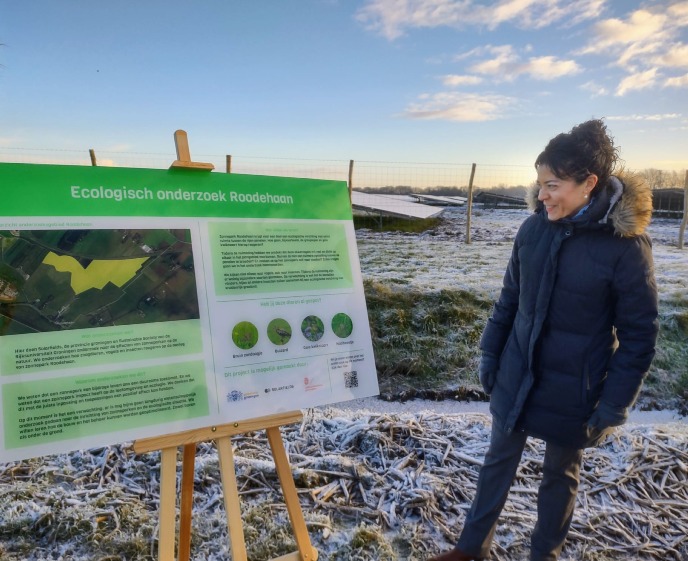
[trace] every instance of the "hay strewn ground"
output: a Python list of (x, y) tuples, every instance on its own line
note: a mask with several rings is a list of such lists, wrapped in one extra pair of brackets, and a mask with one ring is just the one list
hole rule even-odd
[[(490, 418), (481, 414), (441, 415), (429, 412), (397, 415), (327, 409), (308, 411), (302, 424), (285, 427), (283, 433), (312, 539), (323, 560), (422, 560), (455, 541), (474, 492), (478, 470), (488, 442)], [(135, 561), (156, 559), (159, 458), (157, 452), (136, 457), (127, 445), (8, 464), (0, 472), (0, 560)], [(688, 555), (688, 428), (678, 424), (625, 427), (600, 448), (586, 453), (579, 504), (571, 535), (562, 560), (685, 560)], [(295, 550), (265, 436), (261, 432), (234, 439), (249, 559), (263, 561)], [(197, 458), (192, 559), (214, 561), (230, 559), (217, 453), (211, 444), (203, 444)], [(542, 444), (533, 440), (527, 449), (497, 534), (493, 558), (502, 561), (526, 559), (529, 534), (535, 519), (534, 507), (542, 455)]]

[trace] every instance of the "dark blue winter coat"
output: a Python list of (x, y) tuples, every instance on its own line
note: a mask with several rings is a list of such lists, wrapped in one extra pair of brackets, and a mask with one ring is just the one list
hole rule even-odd
[(595, 410), (604, 413), (605, 427), (622, 424), (636, 399), (653, 357), (658, 330), (656, 285), (654, 278), (651, 242), (645, 231), (650, 222), (652, 206), (651, 193), (643, 181), (632, 175), (613, 179), (599, 191), (589, 209), (579, 218), (549, 221), (535, 192), (530, 195), (535, 211), (522, 225), (516, 237), (501, 293), (481, 339), (484, 369), (493, 365), (487, 388), (491, 393), (490, 407), (494, 420), (506, 431), (520, 430), (558, 445), (579, 448), (596, 445), (607, 432), (589, 428), (586, 423)]

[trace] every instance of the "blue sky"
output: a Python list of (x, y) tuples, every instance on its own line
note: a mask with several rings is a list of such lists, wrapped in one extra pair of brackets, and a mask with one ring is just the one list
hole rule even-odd
[(674, 170), (688, 168), (688, 1), (592, 0), (211, 0), (197, 1), (161, 0), (102, 2), (75, 0), (0, 0), (0, 141), (0, 148), (63, 149), (165, 153), (173, 149), (172, 132), (180, 127), (188, 132), (193, 154), (227, 154), (256, 157), (530, 165), (549, 138), (590, 117), (605, 117), (628, 167)]

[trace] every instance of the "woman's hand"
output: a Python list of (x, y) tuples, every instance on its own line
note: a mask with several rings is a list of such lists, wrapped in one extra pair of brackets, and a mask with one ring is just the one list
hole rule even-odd
[(494, 385), (499, 365), (498, 357), (490, 353), (484, 353), (482, 355), (479, 367), (479, 378), (484, 390), (486, 394), (490, 395)]
[(616, 407), (609, 405), (604, 402), (600, 402), (598, 406), (592, 414), (586, 423), (586, 426), (591, 429), (602, 431), (609, 428), (619, 426), (624, 424), (627, 417), (627, 413), (625, 408)]

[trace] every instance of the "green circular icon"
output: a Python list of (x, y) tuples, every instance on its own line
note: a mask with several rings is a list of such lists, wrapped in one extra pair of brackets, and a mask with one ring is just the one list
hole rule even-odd
[(314, 315), (310, 315), (303, 320), (301, 326), (301, 330), (305, 338), (312, 342), (320, 340), (324, 333), (324, 325), (321, 319)]
[(271, 320), (267, 328), (267, 336), (272, 343), (276, 345), (285, 345), (291, 339), (292, 333), (291, 325), (285, 320), (281, 318)]
[(245, 320), (235, 325), (232, 331), (232, 341), (241, 349), (248, 350), (255, 346), (258, 341), (258, 330), (254, 324)]
[(340, 338), (346, 338), (350, 336), (353, 330), (353, 323), (351, 318), (347, 314), (343, 313), (337, 313), (332, 319), (331, 326), (334, 333)]

